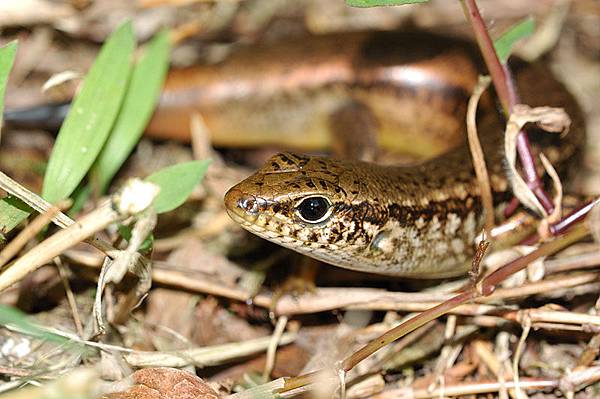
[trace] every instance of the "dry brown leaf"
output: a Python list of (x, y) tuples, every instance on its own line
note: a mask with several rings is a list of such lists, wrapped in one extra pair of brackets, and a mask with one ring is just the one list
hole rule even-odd
[(528, 123), (535, 123), (541, 128), (548, 132), (555, 133), (567, 133), (571, 122), (569, 117), (562, 108), (542, 107), (532, 108), (523, 104), (516, 104), (514, 108), (506, 127), (505, 136), (505, 154), (509, 170), (509, 176), (514, 194), (522, 204), (538, 213), (544, 217), (548, 216), (544, 208), (518, 172), (516, 166), (517, 144), (517, 137), (524, 126)]
[(221, 396), (211, 387), (200, 378), (188, 372), (173, 368), (147, 368), (136, 371), (127, 379), (132, 381), (133, 385), (121, 391), (103, 395), (100, 399), (161, 399), (190, 398), (217, 399)]

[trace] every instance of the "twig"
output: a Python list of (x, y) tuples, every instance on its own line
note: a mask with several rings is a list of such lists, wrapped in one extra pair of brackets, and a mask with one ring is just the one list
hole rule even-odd
[(480, 76), (477, 84), (469, 100), (468, 105), (466, 118), (468, 141), (478, 182), (480, 188), (483, 207), (485, 212), (485, 230), (488, 236), (494, 225), (494, 212), (492, 194), (491, 188), (484, 155), (477, 133), (476, 120), (476, 113), (478, 104), (482, 94), (487, 88), (491, 80), (489, 76)]
[(505, 70), (499, 60), (493, 44), (484, 21), (477, 7), (475, 0), (461, 0), (466, 17), (473, 29), (475, 37), (491, 77), (502, 107), (507, 115), (510, 113), (514, 104), (510, 101), (515, 97), (510, 93), (515, 91), (508, 88), (513, 84), (509, 80)]
[(495, 290), (497, 285), (503, 281), (509, 276), (524, 268), (532, 261), (540, 257), (550, 255), (567, 246), (587, 236), (590, 232), (588, 226), (582, 224), (575, 227), (569, 232), (563, 236), (557, 238), (550, 242), (544, 244), (529, 254), (517, 259), (516, 260), (493, 272), (481, 282), (481, 291), (484, 295), (488, 295)]
[(8, 243), (6, 247), (0, 252), (0, 268), (3, 266), (19, 252), (26, 244), (30, 240), (43, 229), (60, 210), (58, 206), (54, 206), (39, 215), (28, 225), (24, 229), (20, 231), (18, 235)]
[(275, 360), (276, 352), (279, 342), (287, 324), (288, 320), (288, 316), (281, 316), (277, 321), (277, 323), (267, 350), (266, 356), (267, 360), (264, 369), (262, 377), (264, 382), (268, 381), (271, 373), (275, 364)]
[(20, 280), (27, 274), (32, 272), (52, 259), (60, 254), (65, 250), (75, 245), (96, 232), (102, 230), (108, 225), (118, 220), (120, 216), (109, 204), (105, 204), (87, 215), (81, 218), (79, 223), (73, 225), (56, 233), (45, 240), (18, 259), (6, 270), (0, 276), (0, 293), (4, 290)]
[[(412, 399), (424, 399), (446, 397), (456, 397), (498, 392), (503, 388), (511, 389), (515, 387), (515, 383), (511, 381), (505, 382), (489, 382), (469, 383), (446, 385), (443, 389), (438, 389), (431, 391), (425, 389), (403, 388), (389, 390), (377, 395), (372, 396), (373, 399), (387, 399), (409, 397)], [(524, 389), (540, 389), (554, 388), (558, 387), (559, 381), (551, 379), (547, 380), (543, 379), (527, 378), (520, 381), (520, 386)]]
[(149, 183), (145, 183), (140, 180), (133, 180), (125, 186), (121, 192), (112, 197), (111, 201), (106, 203), (83, 217), (76, 223), (54, 234), (35, 247), (18, 259), (6, 270), (0, 276), (0, 292), (21, 280), (24, 276), (33, 271), (60, 254), (65, 250), (73, 246), (103, 229), (110, 224), (128, 217), (135, 211), (140, 212), (150, 205), (158, 191), (154, 191), (152, 197), (145, 197), (146, 187)]
[[(389, 292), (385, 290), (350, 288), (319, 288), (313, 293), (300, 296), (296, 298), (284, 297), (278, 302), (277, 311), (288, 315), (312, 313), (336, 309), (377, 310), (391, 310), (411, 312), (424, 311), (437, 304), (450, 298), (452, 294), (439, 293), (435, 294), (419, 293)], [(503, 301), (567, 289), (578, 287), (598, 281), (600, 277), (597, 273), (582, 273), (574, 275), (543, 280), (517, 287), (497, 289), (491, 296), (477, 298), (476, 303), (491, 303)], [(488, 305), (479, 305), (471, 303), (462, 305), (454, 310), (457, 314), (470, 315), (493, 313), (494, 309)], [(256, 297), (254, 303), (260, 306), (269, 298), (261, 295)]]
[[(2, 172), (0, 172), (0, 188), (15, 196), (39, 213), (45, 213), (54, 206), (36, 194), (28, 190)], [(93, 246), (100, 251), (112, 258), (116, 257), (121, 251), (115, 248), (109, 243), (97, 237), (93, 237), (85, 240), (85, 242)], [(59, 212), (52, 218), (52, 222), (63, 229), (75, 224), (75, 221), (63, 213)]]
[(66, 269), (61, 260), (60, 257), (55, 257), (54, 261), (56, 265), (65, 290), (65, 292), (67, 299), (73, 318), (77, 333), (81, 337), (85, 336), (84, 335), (83, 327), (77, 306), (76, 300), (70, 285)]
[(525, 317), (523, 321), (523, 330), (513, 357), (513, 362), (512, 366), (513, 370), (513, 379), (515, 383), (515, 390), (517, 398), (522, 399), (526, 398), (526, 396), (523, 392), (520, 385), (519, 370), (519, 362), (525, 348), (527, 336), (528, 336), (531, 329), (531, 319)]
[(574, 224), (583, 220), (589, 212), (593, 209), (595, 205), (600, 203), (600, 198), (599, 198), (584, 205), (580, 208), (572, 212), (567, 216), (557, 223), (549, 227), (550, 232), (554, 235), (561, 234)]
[(574, 391), (582, 388), (590, 384), (592, 384), (600, 380), (600, 366), (596, 366), (594, 367), (590, 367), (586, 369), (578, 370), (567, 374), (560, 379), (559, 387), (563, 392), (570, 391)]
[[(184, 350), (168, 352), (134, 351), (125, 355), (125, 359), (131, 366), (138, 367), (184, 367), (190, 365), (194, 365), (198, 367), (202, 367), (222, 364), (230, 360), (250, 355), (267, 349), (272, 339), (271, 335), (246, 341)], [(284, 333), (279, 340), (278, 345), (286, 345), (294, 341), (297, 336), (295, 333)]]
[[(484, 341), (480, 339), (476, 339), (472, 344), (472, 348), (474, 351), (476, 356), (498, 380), (500, 384), (499, 395), (499, 399), (507, 398), (509, 393), (505, 386), (506, 382), (506, 371), (504, 365), (500, 360), (503, 354), (495, 353), (492, 349), (492, 343), (488, 341)], [(500, 352), (500, 345), (496, 345), (496, 352)], [(514, 392), (512, 389), (510, 393), (512, 397)]]
[[(0, 172), (0, 188), (17, 197), (36, 211), (41, 214), (45, 213), (52, 209), (53, 205), (49, 203), (34, 193), (28, 190), (2, 172)], [(73, 220), (61, 212), (57, 212), (55, 216), (51, 218), (53, 222), (63, 228), (67, 227), (74, 223)]]
[(596, 244), (592, 244), (591, 250), (586, 250), (579, 253), (547, 260), (544, 261), (545, 275), (578, 269), (591, 268), (600, 266), (600, 249)]
[(540, 322), (565, 324), (582, 325), (582, 326), (589, 325), (600, 327), (600, 316), (577, 312), (549, 310), (543, 308), (539, 309), (524, 309), (517, 311), (507, 311), (502, 316), (509, 320), (513, 320), (522, 324), (532, 323), (533, 324)]

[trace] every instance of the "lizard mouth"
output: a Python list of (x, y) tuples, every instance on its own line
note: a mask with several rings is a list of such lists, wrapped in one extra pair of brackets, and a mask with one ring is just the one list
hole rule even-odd
[(282, 230), (283, 222), (280, 221), (273, 217), (267, 217), (251, 216), (236, 208), (231, 209), (227, 208), (228, 215), (244, 229), (266, 240), (271, 241), (288, 248), (297, 250), (298, 248), (306, 246), (305, 242), (292, 236), (283, 234)]
[(286, 242), (290, 243), (299, 241), (297, 239), (287, 236), (281, 232), (284, 222), (266, 212), (266, 200), (245, 193), (234, 186), (225, 194), (224, 201), (226, 210), (231, 219), (240, 225), (245, 229), (266, 239), (279, 243)]

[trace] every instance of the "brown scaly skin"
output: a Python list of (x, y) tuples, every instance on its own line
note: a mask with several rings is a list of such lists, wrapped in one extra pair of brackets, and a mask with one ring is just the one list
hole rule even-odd
[(353, 99), (368, 107), (379, 122), (377, 142), (381, 147), (420, 157), (430, 157), (458, 144), (465, 123), (454, 114), (464, 114), (470, 88), (477, 79), (477, 69), (466, 55), (470, 50), (467, 46), (423, 34), (367, 33), (348, 33), (295, 39), (279, 43), (240, 48), (219, 64), (170, 71), (156, 112), (147, 129), (147, 134), (157, 137), (189, 139), (190, 115), (195, 111), (200, 113), (210, 132), (212, 144), (222, 147), (249, 147), (270, 145), (304, 151), (331, 148), (330, 116)]
[[(440, 278), (464, 273), (473, 253), (475, 237), (481, 232), (483, 218), (478, 188), (464, 137), (458, 148), (425, 163), (411, 167), (381, 166), (374, 164), (284, 153), (274, 156), (256, 173), (232, 188), (225, 196), (225, 204), (230, 216), (244, 228), (266, 239), (337, 266), (373, 273), (421, 278)], [(542, 65), (513, 64), (516, 82), (524, 103), (534, 106), (546, 105), (564, 107), (573, 120), (570, 133), (561, 141), (557, 136), (531, 132), (530, 138), (536, 147), (541, 148), (559, 168), (577, 153), (577, 144), (583, 140), (583, 125), (580, 112), (572, 98)], [(387, 93), (413, 93), (416, 100), (428, 98), (431, 103), (447, 103), (451, 92), (459, 104), (466, 101), (470, 87), (456, 88), (455, 81), (449, 81), (451, 89), (443, 89), (441, 79), (432, 84), (430, 79), (401, 78), (403, 72), (414, 78), (420, 73), (413, 67), (425, 61), (419, 53), (412, 58), (413, 48), (404, 46), (402, 63), (393, 65), (394, 73), (378, 73), (377, 76), (394, 76)], [(484, 108), (478, 118), (478, 128), (485, 154), (497, 203), (509, 197), (508, 186), (502, 166), (502, 140), (503, 122), (494, 108)], [(451, 50), (455, 44), (464, 51), (464, 44), (439, 39), (428, 55), (435, 63), (442, 77), (449, 77), (448, 68), (454, 70), (459, 65), (472, 65), (467, 70), (477, 68), (462, 51), (465, 58), (460, 58)], [(302, 217), (303, 201), (307, 199), (324, 198), (326, 213), (314, 223)], [(434, 126), (440, 108), (433, 107), (416, 110), (424, 124), (413, 126), (414, 131)], [(400, 53), (389, 40), (382, 47), (394, 54)], [(412, 43), (418, 47), (433, 38), (425, 35), (422, 42), (411, 36)], [(456, 112), (454, 124), (459, 126), (464, 117), (462, 112)], [(402, 83), (409, 85), (410, 91), (398, 86)], [(444, 61), (447, 54), (452, 62)]]

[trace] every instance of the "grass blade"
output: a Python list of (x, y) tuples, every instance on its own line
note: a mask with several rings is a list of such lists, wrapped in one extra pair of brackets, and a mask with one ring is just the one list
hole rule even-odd
[(2, 120), (4, 101), (4, 97), (6, 86), (11, 69), (16, 55), (17, 45), (17, 41), (13, 41), (0, 48), (0, 126), (2, 126)]
[[(4, 235), (10, 231), (23, 220), (27, 217), (28, 213), (26, 205), (15, 198), (8, 196), (0, 200), (0, 244), (5, 240)], [(0, 127), (2, 126), (2, 122), (4, 101), (4, 97), (9, 75), (13, 65), (16, 54), (17, 46), (17, 42), (13, 41), (0, 48)]]
[(48, 201), (52, 203), (69, 196), (85, 176), (103, 146), (116, 117), (126, 89), (131, 67), (131, 61), (135, 43), (131, 23), (127, 22), (121, 26), (109, 37), (85, 79), (81, 90), (74, 100), (71, 109), (60, 130), (49, 161), (43, 185), (42, 196)]
[(0, 326), (4, 326), (11, 325), (30, 335), (49, 341), (61, 344), (68, 343), (67, 339), (51, 333), (30, 322), (24, 313), (12, 307), (0, 304)]
[(147, 47), (142, 56), (134, 67), (126, 94), (121, 108), (113, 129), (106, 142), (92, 169), (93, 183), (103, 193), (112, 179), (139, 140), (147, 123), (151, 116), (157, 102), (168, 69), (170, 49), (168, 33), (164, 31), (157, 34)]

